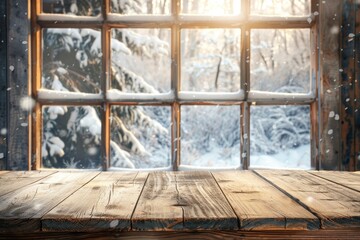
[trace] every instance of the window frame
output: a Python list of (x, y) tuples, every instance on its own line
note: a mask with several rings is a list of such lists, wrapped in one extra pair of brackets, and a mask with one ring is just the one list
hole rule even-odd
[[(210, 21), (207, 16), (180, 15), (180, 5), (177, 4), (179, 0), (171, 0), (172, 16), (148, 16), (144, 17), (134, 16), (120, 16), (110, 13), (109, 1), (103, 0), (102, 17), (69, 17), (61, 15), (41, 13), (41, 4), (37, 1), (31, 1), (31, 17), (33, 30), (32, 35), (32, 52), (31, 56), (32, 64), (32, 95), (36, 101), (35, 114), (37, 120), (32, 125), (32, 146), (34, 169), (42, 169), (41, 148), (42, 129), (41, 122), (41, 105), (98, 105), (105, 109), (101, 116), (102, 128), (102, 170), (109, 170), (110, 154), (110, 105), (171, 105), (172, 111), (171, 117), (173, 123), (171, 140), (176, 140), (171, 149), (172, 170), (181, 170), (180, 159), (180, 108), (182, 104), (226, 105), (230, 104), (239, 105), (243, 116), (241, 120), (241, 134), (240, 155), (244, 157), (239, 158), (241, 169), (248, 169), (250, 165), (250, 108), (253, 101), (258, 105), (310, 105), (311, 131), (310, 135), (311, 141), (311, 168), (320, 169), (317, 153), (319, 136), (318, 117), (318, 54), (317, 48), (318, 40), (318, 17), (313, 15), (301, 17), (288, 17), (285, 22), (283, 17), (249, 17), (250, 7), (249, 0), (241, 1), (241, 8), (242, 14), (238, 16), (215, 18)], [(47, 27), (66, 28), (77, 27), (101, 28), (103, 56), (101, 89), (104, 94), (110, 87), (110, 80), (106, 72), (110, 72), (110, 63), (105, 59), (110, 59), (110, 28), (145, 28), (158, 27), (171, 29), (171, 57), (172, 61), (171, 70), (171, 88), (175, 96), (173, 100), (156, 99), (149, 101), (131, 98), (118, 101), (108, 101), (105, 93), (102, 99), (60, 99), (56, 101), (39, 97), (39, 90), (41, 86), (41, 29)], [(313, 95), (297, 99), (290, 98), (276, 99), (249, 98), (247, 86), (250, 86), (250, 65), (243, 60), (250, 57), (250, 51), (246, 51), (250, 46), (251, 29), (266, 28), (272, 29), (277, 28), (310, 28), (311, 48), (314, 48), (315, 56), (311, 56), (311, 91)], [(244, 92), (244, 99), (234, 98), (230, 100), (218, 99), (200, 99), (192, 100), (179, 97), (180, 83), (181, 78), (180, 53), (180, 31), (184, 28), (188, 29), (196, 27), (203, 28), (230, 28), (241, 28), (241, 53), (240, 87)], [(310, 9), (311, 13), (318, 11), (317, 1), (311, 0)], [(308, 22), (309, 16), (312, 21)], [(245, 133), (248, 137), (244, 138)]]

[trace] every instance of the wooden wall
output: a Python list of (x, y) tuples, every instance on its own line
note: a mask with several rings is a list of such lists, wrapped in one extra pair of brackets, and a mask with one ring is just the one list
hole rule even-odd
[(357, 19), (359, 5), (359, 1), (355, 0), (345, 0), (342, 7), (341, 24), (340, 53), (340, 65), (341, 69), (340, 73), (341, 79), (341, 83), (339, 87), (340, 91), (340, 113), (341, 145), (340, 170), (348, 170), (352, 171), (356, 169), (359, 162), (358, 158), (359, 154), (359, 127), (360, 129), (359, 120), (359, 84), (356, 80), (359, 76), (359, 68), (356, 68), (359, 64), (356, 59), (360, 51), (356, 52), (359, 44), (359, 26), (355, 27), (358, 25), (359, 18)]
[(7, 118), (7, 106), (6, 102), (7, 92), (7, 85), (6, 81), (7, 67), (6, 57), (7, 51), (6, 47), (7, 43), (6, 20), (6, 1), (1, 1), (0, 4), (0, 62), (0, 171), (6, 168), (5, 164), (6, 162), (6, 152), (7, 147), (6, 140)]
[(8, 141), (7, 168), (13, 170), (27, 170), (30, 168), (28, 163), (29, 159), (28, 151), (29, 145), (29, 138), (28, 134), (29, 120), (28, 116), (29, 112), (24, 110), (20, 105), (21, 99), (29, 94), (29, 49), (28, 47), (29, 43), (30, 25), (28, 7), (28, 0), (17, 1), (7, 0), (7, 24), (8, 30), (7, 35), (7, 83), (8, 127)]

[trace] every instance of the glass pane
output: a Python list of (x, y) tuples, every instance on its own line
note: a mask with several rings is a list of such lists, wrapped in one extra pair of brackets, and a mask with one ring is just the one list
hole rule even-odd
[(311, 169), (310, 125), (310, 110), (309, 106), (251, 106), (250, 111), (251, 116), (250, 121), (250, 167), (269, 168), (288, 168)]
[(102, 10), (101, 8), (102, 4), (102, 0), (47, 0), (42, 0), (42, 5), (44, 14), (45, 13), (64, 14), (68, 14), (80, 16), (95, 16), (100, 15)]
[(305, 16), (310, 14), (310, 5), (309, 0), (251, 0), (251, 6), (250, 4), (251, 14), (258, 15), (268, 15), (289, 16)]
[(235, 167), (240, 165), (240, 106), (204, 106), (197, 105), (193, 106), (181, 106), (181, 164), (202, 167)]
[(111, 49), (112, 63), (112, 88), (117, 89), (122, 92), (141, 93), (161, 93), (170, 91), (171, 75), (171, 68), (170, 29), (112, 29)]
[(158, 106), (114, 106), (111, 110), (111, 140), (110, 144), (111, 156), (111, 167), (130, 168), (157, 168), (170, 166), (171, 152), (171, 130), (170, 126), (171, 118), (171, 111), (170, 107)]
[(171, 0), (140, 0), (142, 1), (134, 0), (112, 0), (110, 4), (111, 4), (111, 12), (114, 13), (124, 14), (128, 15), (147, 14), (155, 14), (157, 15), (170, 14), (171, 8)]
[(251, 51), (250, 74), (250, 86), (251, 90), (275, 92), (300, 93), (308, 93), (310, 90), (310, 29), (255, 29), (251, 31)]
[(213, 92), (235, 92), (240, 90), (240, 38), (241, 34), (240, 29), (183, 29), (181, 32), (181, 90), (186, 91)]
[(43, 167), (48, 168), (75, 168), (86, 169), (101, 168), (101, 134), (100, 107), (90, 106), (43, 106), (43, 113), (42, 144), (42, 159)]
[(188, 14), (214, 15), (240, 15), (241, 9), (241, 1), (239, 0), (182, 0), (181, 3), (181, 13)]
[(42, 77), (42, 88), (59, 91), (64, 91), (88, 93), (99, 93), (101, 89), (102, 59), (101, 40), (101, 31), (94, 29), (62, 28), (46, 28), (43, 30)]

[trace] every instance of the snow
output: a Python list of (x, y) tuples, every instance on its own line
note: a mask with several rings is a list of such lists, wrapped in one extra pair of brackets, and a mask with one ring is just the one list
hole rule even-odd
[(310, 144), (306, 145), (303, 145), (297, 148), (293, 149), (287, 149), (280, 152), (276, 154), (271, 155), (261, 154), (250, 154), (250, 169), (260, 168), (283, 169), (300, 169), (307, 170), (311, 169), (311, 160), (310, 162), (311, 157)]
[(69, 14), (49, 14), (43, 13), (38, 16), (38, 20), (41, 21), (65, 21), (63, 22), (70, 21), (102, 21), (103, 19), (103, 17), (101, 15), (92, 17), (90, 16), (80, 16)]
[(237, 92), (205, 92), (185, 91), (180, 91), (178, 95), (179, 99), (184, 100), (238, 100), (240, 101), (244, 99), (244, 92), (245, 91), (241, 90)]
[(107, 95), (106, 96), (108, 100), (114, 102), (119, 101), (130, 100), (128, 101), (137, 100), (141, 100), (146, 101), (157, 100), (170, 101), (174, 99), (174, 95), (173, 91), (171, 91), (167, 93), (130, 93), (122, 92), (116, 89), (111, 89), (107, 91)]
[(311, 92), (307, 93), (290, 93), (274, 92), (260, 91), (251, 90), (248, 94), (248, 99), (251, 101), (275, 99), (277, 100), (288, 101), (294, 100), (298, 101), (305, 100), (303, 101), (314, 100), (315, 98), (315, 94)]
[(92, 135), (95, 136), (101, 136), (101, 122), (94, 108), (86, 106), (82, 107), (87, 111), (87, 113), (80, 121), (80, 126), (84, 128), (87, 128)]
[(21, 109), (25, 111), (31, 111), (35, 105), (35, 103), (36, 103), (34, 99), (33, 99), (29, 96), (25, 96), (21, 98), (20, 99), (19, 104)]
[(142, 22), (158, 22), (162, 23), (167, 22), (171, 22), (175, 20), (175, 18), (174, 16), (164, 15), (127, 15), (113, 14), (113, 13), (107, 15), (107, 20), (111, 22), (137, 22), (135, 21)]
[(101, 93), (99, 94), (84, 93), (78, 92), (74, 92), (60, 91), (44, 89), (39, 89), (37, 93), (39, 99), (50, 100), (59, 100), (66, 99), (70, 101), (73, 100), (101, 100), (103, 99), (103, 95)]

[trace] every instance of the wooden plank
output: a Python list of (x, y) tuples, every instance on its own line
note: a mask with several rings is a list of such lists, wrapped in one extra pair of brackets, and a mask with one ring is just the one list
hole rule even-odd
[(7, 54), (7, 21), (6, 17), (7, 9), (6, 1), (1, 1), (0, 4), (0, 60), (1, 58), (0, 65), (0, 170), (6, 169), (7, 141), (6, 142), (7, 136), (7, 83), (6, 79), (7, 73), (7, 62), (6, 58)]
[[(42, 220), (42, 231), (71, 231), (82, 232), (95, 231), (128, 230), (131, 228), (130, 219), (147, 177), (149, 173), (140, 173), (134, 172), (130, 173), (116, 172), (102, 172), (102, 173), (45, 215)], [(86, 201), (82, 200), (86, 195)]]
[(354, 0), (344, 0), (342, 8), (342, 22), (340, 47), (341, 49), (340, 53), (341, 65), (341, 99), (340, 97), (341, 105), (340, 119), (341, 127), (341, 142), (342, 146), (341, 159), (341, 169), (344, 170), (351, 171), (355, 170), (356, 164), (354, 150), (355, 152), (355, 135), (354, 100), (356, 101), (354, 97), (355, 75), (355, 35), (355, 7)]
[(325, 229), (352, 228), (359, 228), (360, 224), (360, 193), (342, 186), (314, 176), (304, 171), (282, 171), (256, 170), (257, 173), (277, 186), (277, 187), (293, 197), (297, 201), (308, 208), (312, 212), (321, 219), (321, 227)]
[(339, 56), (339, 43), (341, 28), (341, 7), (342, 1), (332, 1), (331, 4), (325, 4), (319, 3), (320, 11), (319, 17), (320, 23), (320, 80), (321, 78), (318, 94), (320, 98), (320, 105), (318, 109), (321, 111), (319, 121), (320, 142), (319, 145), (319, 159), (320, 169), (333, 170), (339, 169), (341, 148), (341, 128), (339, 119), (331, 116), (339, 116), (341, 110), (339, 101), (340, 97), (340, 78), (339, 71), (340, 67)]
[[(355, 125), (355, 148), (354, 152), (355, 156), (355, 160), (357, 161), (356, 170), (360, 171), (360, 99), (360, 45), (360, 4), (356, 4), (356, 14), (355, 27), (356, 31), (355, 40), (355, 74), (354, 93), (354, 107), (355, 117), (354, 115), (355, 121), (354, 119)], [(357, 100), (356, 102), (355, 100), (356, 98)]]
[(220, 187), (229, 201), (240, 220), (240, 226), (241, 230), (252, 230), (297, 229), (318, 229), (320, 225), (319, 219), (309, 212), (293, 200), (281, 192), (273, 186), (252, 172), (248, 171), (233, 171), (229, 172), (214, 172), (213, 175), (217, 181)]
[(35, 171), (27, 171), (23, 172), (17, 171), (11, 171), (0, 175), (0, 196), (7, 194), (7, 193), (15, 191), (19, 189), (42, 179), (50, 175), (55, 173), (55, 171), (41, 171), (43, 172)]
[(132, 225), (134, 230), (151, 231), (168, 230), (215, 230), (238, 229), (238, 223), (237, 218), (231, 207), (228, 203), (211, 174), (208, 172), (155, 172), (150, 174), (147, 182), (138, 203), (132, 218)]
[(8, 137), (7, 141), (8, 145), (7, 160), (7, 169), (16, 170), (30, 170), (29, 158), (30, 159), (28, 146), (30, 146), (28, 137), (29, 119), (30, 112), (23, 108), (20, 104), (22, 98), (29, 95), (29, 88), (28, 84), (29, 76), (29, 56), (28, 58), (29, 50), (28, 44), (30, 33), (30, 22), (28, 19), (28, 7), (31, 1), (7, 1), (8, 23), (7, 60), (7, 65), (8, 69), (7, 74), (7, 85), (8, 89), (7, 93), (8, 99), (7, 105), (8, 113)]
[(351, 172), (330, 171), (329, 171), (316, 171), (312, 172), (309, 172), (312, 174), (320, 177), (349, 188), (360, 192), (360, 174), (354, 174)]
[(3, 174), (10, 172), (8, 171), (0, 171), (0, 175)]
[(97, 240), (110, 239), (133, 240), (145, 239), (148, 240), (155, 239), (153, 240), (166, 239), (179, 239), (214, 240), (233, 239), (244, 240), (251, 239), (255, 240), (259, 239), (274, 240), (292, 240), (296, 239), (307, 240), (337, 240), (341, 239), (346, 240), (359, 240), (359, 230), (350, 229), (328, 230), (320, 229), (322, 230), (315, 230), (311, 231), (305, 230), (293, 231), (295, 230), (279, 231), (270, 230), (268, 231), (170, 231), (151, 231), (143, 232), (137, 231), (111, 232), (87, 232), (83, 233), (75, 232), (49, 232), (27, 233), (0, 234), (0, 239), (8, 240), (9, 239), (15, 239), (17, 240), (22, 239), (26, 240), (33, 239), (61, 239), (82, 240), (86, 239)]
[(27, 232), (40, 231), (41, 227), (41, 223), (40, 220), (43, 215), (53, 208), (86, 183), (100, 173), (96, 172), (59, 172), (45, 178), (40, 181), (27, 186), (26, 188), (22, 188), (0, 197), (0, 232)]

